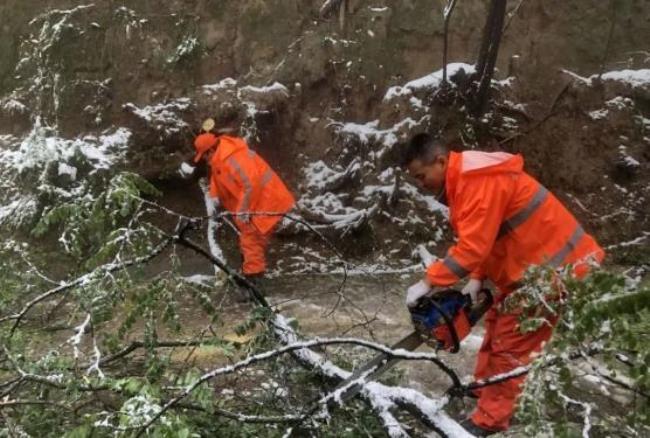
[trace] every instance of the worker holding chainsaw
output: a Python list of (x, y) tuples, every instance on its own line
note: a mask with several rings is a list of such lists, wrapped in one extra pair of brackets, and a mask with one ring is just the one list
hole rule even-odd
[(273, 231), (286, 213), (294, 207), (295, 199), (284, 183), (262, 157), (250, 148), (244, 139), (231, 135), (213, 133), (215, 122), (210, 118), (203, 123), (203, 133), (197, 136), (194, 142), (196, 153), (194, 160), (195, 164), (204, 159), (210, 170), (210, 179), (209, 192), (212, 197), (218, 198), (220, 205), (232, 215), (239, 232), (239, 246), (243, 258), (242, 273), (256, 284), (266, 271), (266, 249)]
[[(450, 222), (458, 240), (448, 251), (445, 258), (428, 266), (425, 277), (407, 290), (407, 304), (412, 310), (428, 295), (470, 277), (462, 292), (475, 300), (485, 281), (490, 280), (500, 292), (485, 318), (485, 335), (476, 362), (475, 379), (483, 379), (527, 365), (551, 337), (557, 317), (533, 332), (522, 333), (518, 328), (523, 309), (505, 310), (500, 304), (506, 296), (516, 290), (528, 266), (545, 264), (555, 268), (569, 265), (578, 279), (587, 273), (592, 263), (601, 263), (605, 252), (554, 195), (523, 170), (523, 157), (502, 152), (489, 153), (477, 151), (453, 152), (427, 134), (418, 134), (407, 144), (403, 157), (403, 165), (421, 188), (433, 192), (440, 201), (449, 207)], [(523, 376), (477, 390), (478, 401), (476, 411), (461, 424), (470, 432), (478, 436), (486, 436), (508, 428), (524, 380)]]

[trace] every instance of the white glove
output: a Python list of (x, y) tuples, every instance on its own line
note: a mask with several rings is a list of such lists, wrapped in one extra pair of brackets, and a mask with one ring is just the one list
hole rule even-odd
[(193, 175), (194, 172), (196, 168), (185, 162), (183, 162), (178, 170), (178, 171), (182, 178), (186, 179)]
[(432, 287), (423, 280), (421, 280), (414, 284), (407, 289), (406, 305), (410, 308), (415, 306), (420, 298), (428, 294), (431, 291)]
[(470, 295), (472, 303), (476, 303), (478, 298), (478, 293), (482, 287), (482, 281), (477, 279), (470, 279), (460, 292), (465, 295)]

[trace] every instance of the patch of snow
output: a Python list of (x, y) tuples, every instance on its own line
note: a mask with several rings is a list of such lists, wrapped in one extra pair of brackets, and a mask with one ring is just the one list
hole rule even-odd
[(68, 165), (68, 164), (60, 162), (58, 165), (58, 174), (59, 176), (63, 175), (67, 175), (71, 177), (72, 180), (75, 180), (77, 175), (77, 168), (73, 166)]
[(591, 119), (596, 121), (606, 119), (609, 113), (609, 111), (608, 110), (603, 108), (604, 109), (593, 110), (595, 111), (590, 111), (588, 114)]
[(28, 108), (22, 103), (15, 99), (11, 98), (2, 102), (0, 105), (2, 109), (12, 114), (23, 114), (28, 112)]
[[(644, 130), (650, 130), (650, 119), (644, 117), (640, 115), (636, 115), (638, 116), (634, 116), (634, 120), (640, 125), (642, 126)], [(644, 137), (644, 141), (648, 141), (648, 137)]]
[(183, 281), (200, 286), (205, 287), (214, 287), (215, 277), (211, 275), (196, 274), (182, 278)]
[[(612, 71), (605, 73), (600, 77), (604, 80), (609, 80), (627, 83), (633, 87), (643, 86), (650, 84), (650, 69), (631, 70), (627, 69), (626, 70)], [(592, 75), (591, 79), (597, 77), (597, 75)]]
[(612, 71), (604, 73), (601, 75), (595, 74), (588, 77), (584, 77), (565, 69), (561, 70), (561, 71), (578, 81), (583, 83), (589, 86), (593, 85), (593, 81), (599, 79), (606, 81), (613, 81), (625, 83), (633, 87), (637, 87), (650, 85), (650, 69), (646, 69), (632, 70), (628, 69), (617, 71)]
[(371, 152), (370, 158), (380, 158), (399, 141), (400, 136), (412, 131), (415, 127), (420, 126), (429, 119), (429, 116), (425, 116), (417, 121), (408, 117), (388, 129), (379, 129), (379, 120), (372, 121), (365, 124), (351, 123), (346, 123), (338, 126), (338, 133), (345, 136), (355, 137), (363, 144), (378, 143), (381, 147), (379, 150)]
[(361, 169), (361, 164), (359, 160), (353, 160), (346, 169), (336, 171), (330, 168), (321, 160), (308, 164), (304, 171), (306, 178), (306, 186), (311, 189), (322, 190), (327, 188), (344, 178), (353, 175)]
[(409, 102), (414, 109), (422, 110), (426, 110), (427, 108), (424, 104), (422, 100), (414, 96), (412, 96), (409, 100)]
[[(395, 86), (388, 89), (384, 97), (384, 101), (389, 101), (398, 96), (410, 95), (415, 92), (425, 90), (431, 90), (440, 86), (443, 75), (443, 70), (441, 69), (422, 77), (411, 81), (402, 86)], [(463, 70), (466, 74), (471, 74), (475, 72), (475, 67), (472, 65), (464, 63), (449, 63), (447, 66), (447, 76), (452, 77), (460, 71)]]
[(633, 100), (629, 98), (621, 96), (617, 96), (605, 102), (608, 108), (619, 110), (623, 110), (630, 107), (634, 106)]
[(425, 195), (413, 185), (408, 183), (403, 183), (400, 188), (403, 192), (407, 194), (415, 200), (424, 203), (431, 212), (438, 212), (443, 214), (443, 216), (447, 218), (449, 213), (448, 207), (438, 201), (434, 196), (430, 195)]
[(0, 224), (7, 224), (18, 225), (26, 218), (32, 217), (37, 211), (37, 204), (36, 199), (29, 197), (22, 197), (12, 201), (6, 205), (0, 206)]
[(146, 106), (141, 108), (131, 103), (126, 103), (123, 107), (131, 112), (136, 116), (144, 121), (158, 131), (162, 133), (169, 134), (179, 133), (184, 129), (189, 128), (189, 125), (180, 117), (179, 113), (186, 111), (193, 105), (189, 98), (180, 98), (169, 102)]
[(492, 80), (492, 83), (500, 87), (511, 87), (515, 81), (516, 79), (515, 77), (511, 76), (501, 80)]
[(634, 158), (630, 156), (627, 152), (627, 148), (623, 145), (620, 145), (618, 149), (619, 149), (619, 157), (620, 155), (622, 161), (627, 167), (631, 168), (635, 168), (640, 166), (640, 162)]
[(242, 87), (240, 90), (241, 92), (245, 92), (263, 94), (275, 92), (279, 92), (283, 94), (288, 97), (290, 94), (288, 88), (278, 82), (274, 82), (272, 85), (268, 86), (261, 87), (251, 86), (250, 85)]
[(229, 77), (222, 80), (215, 84), (210, 84), (202, 86), (203, 93), (207, 95), (211, 95), (221, 90), (233, 88), (237, 86), (237, 80)]
[(39, 168), (50, 162), (66, 162), (75, 156), (81, 155), (90, 164), (96, 169), (107, 169), (124, 157), (132, 132), (125, 128), (119, 128), (114, 132), (97, 137), (93, 136), (88, 136), (71, 140), (58, 137), (53, 129), (43, 126), (38, 118), (32, 130), (21, 142), (16, 150), (0, 152), (0, 163), (12, 168), (20, 173), (28, 169)]
[(523, 112), (526, 112), (527, 108), (526, 109), (527, 105), (522, 103), (516, 103), (506, 99), (503, 102), (504, 105), (511, 109)]
[(177, 46), (173, 54), (168, 57), (166, 63), (171, 64), (176, 63), (187, 57), (191, 56), (194, 52), (200, 49), (200, 42), (198, 38), (188, 36)]

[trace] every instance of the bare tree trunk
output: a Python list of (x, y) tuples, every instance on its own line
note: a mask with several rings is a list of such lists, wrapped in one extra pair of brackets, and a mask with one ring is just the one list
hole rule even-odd
[(489, 98), (489, 91), (498, 55), (499, 48), (502, 35), (506, 9), (507, 0), (491, 0), (490, 6), (490, 10), (483, 34), (483, 38), (476, 66), (476, 72), (479, 83), (476, 93), (473, 100), (473, 113), (475, 117), (479, 117), (485, 112)]
[(447, 74), (448, 52), (448, 34), (450, 19), (457, 2), (457, 0), (449, 0), (444, 10), (444, 28), (443, 63), (443, 76), (442, 85), (444, 88), (447, 84)]

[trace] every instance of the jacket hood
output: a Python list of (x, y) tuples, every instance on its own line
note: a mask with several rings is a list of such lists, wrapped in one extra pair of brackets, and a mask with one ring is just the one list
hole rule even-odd
[(228, 157), (235, 153), (239, 151), (249, 149), (246, 143), (243, 139), (226, 135), (222, 135), (218, 137), (219, 141), (217, 149), (215, 154), (215, 158), (221, 161), (225, 161)]

